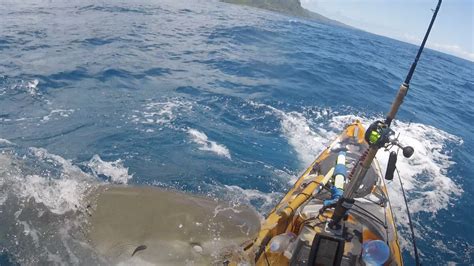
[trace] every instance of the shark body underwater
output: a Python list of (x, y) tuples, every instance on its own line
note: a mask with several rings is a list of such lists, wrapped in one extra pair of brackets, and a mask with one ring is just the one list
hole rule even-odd
[(123, 263), (170, 265), (183, 265), (183, 263), (202, 264), (211, 264), (223, 261), (230, 253), (235, 254), (241, 244), (256, 236), (260, 228), (260, 218), (254, 210), (245, 206), (233, 206), (227, 202), (219, 201), (174, 191), (148, 187), (119, 186), (107, 185), (97, 189), (95, 193), (91, 194), (90, 215), (88, 223), (87, 237), (98, 254), (112, 264)]

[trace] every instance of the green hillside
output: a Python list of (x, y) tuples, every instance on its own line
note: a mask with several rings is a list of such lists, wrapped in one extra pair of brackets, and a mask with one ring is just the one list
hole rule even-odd
[(300, 17), (315, 20), (323, 23), (345, 27), (349, 27), (342, 23), (335, 20), (330, 19), (317, 13), (313, 12), (303, 8), (299, 0), (220, 0), (223, 2), (235, 4), (245, 5), (277, 12), (297, 17)]

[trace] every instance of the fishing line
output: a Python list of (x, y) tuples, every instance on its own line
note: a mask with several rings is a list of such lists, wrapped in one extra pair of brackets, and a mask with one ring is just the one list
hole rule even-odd
[(409, 225), (411, 231), (412, 241), (414, 249), (414, 253), (415, 257), (416, 265), (421, 265), (420, 263), (418, 251), (416, 244), (416, 242), (413, 224), (412, 223), (411, 215), (409, 209), (407, 200), (405, 192), (403, 185), (398, 168), (395, 168), (400, 184), (404, 200), (408, 217)]
[(266, 252), (264, 252), (264, 255), (267, 265), (270, 266), (272, 265), (270, 264), (268, 259), (267, 256)]

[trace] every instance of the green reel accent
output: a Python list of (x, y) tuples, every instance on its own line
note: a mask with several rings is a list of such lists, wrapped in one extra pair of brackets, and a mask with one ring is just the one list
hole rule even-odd
[(370, 132), (369, 140), (369, 144), (376, 144), (379, 140), (381, 138), (381, 134), (376, 130), (374, 130)]

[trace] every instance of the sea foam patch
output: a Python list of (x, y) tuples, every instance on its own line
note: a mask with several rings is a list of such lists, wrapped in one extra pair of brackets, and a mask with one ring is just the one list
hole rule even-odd
[(225, 146), (214, 141), (209, 140), (207, 135), (204, 133), (195, 129), (190, 128), (189, 130), (188, 128), (188, 134), (193, 142), (199, 145), (199, 150), (212, 152), (213, 153), (219, 156), (225, 157), (229, 159), (231, 159), (231, 155), (229, 149)]
[(133, 123), (146, 125), (147, 127), (144, 131), (149, 133), (155, 131), (155, 129), (161, 130), (165, 127), (173, 128), (173, 122), (185, 113), (191, 111), (193, 107), (193, 103), (189, 101), (181, 99), (177, 99), (173, 98), (168, 100), (158, 101), (148, 100), (148, 102), (144, 104), (141, 110), (133, 110), (130, 119)]
[(53, 109), (55, 110), (51, 110), (49, 114), (42, 117), (40, 121), (42, 122), (46, 122), (52, 119), (56, 119), (55, 120), (59, 119), (59, 117), (68, 117), (76, 110), (72, 109)]
[(31, 81), (29, 81), (27, 82), (26, 87), (27, 88), (29, 93), (32, 95), (36, 95), (38, 92), (37, 85), (38, 87), (39, 81), (40, 80), (35, 79)]
[(78, 180), (66, 178), (58, 179), (53, 179), (38, 175), (28, 175), (23, 178), (23, 182), (19, 183), (18, 192), (21, 197), (29, 199), (33, 198), (36, 203), (41, 203), (48, 207), (51, 212), (58, 214), (62, 214), (68, 211), (77, 209), (82, 203), (83, 196), (89, 187), (89, 185)]

